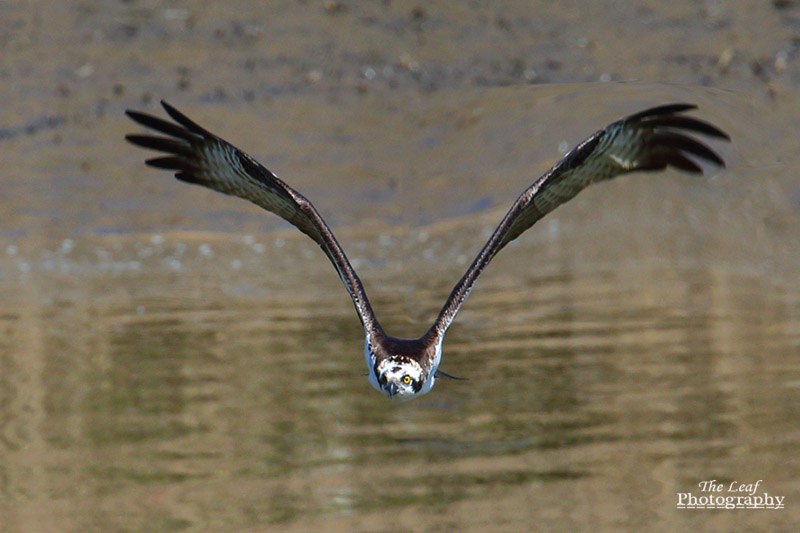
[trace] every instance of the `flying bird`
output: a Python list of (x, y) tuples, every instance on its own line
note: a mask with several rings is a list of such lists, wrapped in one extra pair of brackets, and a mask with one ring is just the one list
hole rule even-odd
[(430, 329), (419, 339), (400, 339), (388, 335), (377, 320), (360, 279), (328, 226), (311, 202), (246, 153), (200, 126), (163, 100), (162, 105), (173, 122), (133, 110), (125, 111), (132, 120), (163, 135), (128, 134), (125, 138), (135, 145), (167, 154), (146, 160), (148, 166), (175, 171), (176, 179), (248, 200), (288, 221), (317, 243), (337, 271), (351, 297), (365, 332), (364, 352), (370, 382), (375, 389), (395, 400), (409, 400), (430, 392), (437, 376), (453, 377), (439, 370), (444, 335), (483, 270), (500, 250), (552, 210), (572, 198), (588, 185), (634, 171), (657, 171), (670, 167), (690, 173), (701, 174), (700, 160), (711, 166), (725, 167), (720, 156), (688, 133), (729, 141), (729, 136), (715, 126), (685, 114), (697, 107), (691, 104), (677, 103), (650, 108), (614, 122), (587, 138), (526, 189), (516, 200), (461, 279), (456, 284)]

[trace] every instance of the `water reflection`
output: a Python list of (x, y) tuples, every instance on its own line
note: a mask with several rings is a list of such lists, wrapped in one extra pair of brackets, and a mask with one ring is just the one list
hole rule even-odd
[[(164, 274), (96, 280), (58, 292), (38, 289), (56, 281), (40, 279), (2, 288), (8, 306), (2, 317), (0, 431), (4, 451), (0, 488), (4, 501), (17, 503), (3, 517), (10, 528), (44, 499), (53, 524), (65, 519), (70, 530), (147, 524), (159, 530), (215, 524), (225, 529), (270, 524), (320, 528), (326, 520), (356, 517), (370, 522), (376, 510), (397, 512), (399, 527), (413, 527), (410, 514), (435, 515), (442, 506), (480, 508), (515, 527), (539, 519), (542, 502), (561, 500), (560, 508), (583, 509), (587, 515), (559, 515), (560, 523), (586, 527), (593, 512), (609, 512), (602, 520), (658, 520), (666, 527), (681, 525), (681, 515), (654, 512), (672, 507), (672, 494), (707, 478), (766, 479), (776, 494), (795, 491), (780, 457), (797, 444), (792, 426), (797, 417), (799, 370), (796, 355), (800, 318), (798, 294), (747, 276), (681, 266), (569, 269), (559, 259), (523, 276), (524, 288), (502, 275), (487, 275), (445, 341), (445, 367), (470, 382), (441, 381), (430, 395), (400, 408), (375, 394), (363, 376), (360, 329), (343, 291), (305, 292), (301, 285), (256, 295), (226, 293), (221, 279), (190, 280)], [(382, 295), (375, 304), (384, 315), (404, 306), (400, 296)], [(426, 308), (436, 309), (445, 284), (429, 292)], [(463, 525), (455, 512), (434, 522), (444, 527)], [(320, 267), (309, 287), (326, 285), (330, 273)]]

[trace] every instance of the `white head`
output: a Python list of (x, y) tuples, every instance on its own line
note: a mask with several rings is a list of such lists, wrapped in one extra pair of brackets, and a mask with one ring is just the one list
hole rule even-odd
[[(435, 381), (435, 376), (441, 357), (441, 341), (434, 347), (428, 348), (421, 346), (417, 357), (412, 349), (410, 353), (402, 354), (403, 350), (408, 351), (408, 341), (393, 339), (394, 345), (384, 342), (373, 344), (369, 334), (367, 334), (364, 349), (365, 359), (369, 372), (369, 381), (375, 389), (394, 400), (401, 401), (407, 401), (427, 393), (432, 389)], [(435, 350), (431, 357), (427, 352), (431, 349)], [(425, 368), (422, 364), (430, 364), (430, 368)]]
[(400, 356), (392, 356), (380, 362), (375, 369), (377, 388), (391, 399), (401, 401), (408, 401), (419, 395), (425, 384), (424, 373), (420, 365), (415, 360)]

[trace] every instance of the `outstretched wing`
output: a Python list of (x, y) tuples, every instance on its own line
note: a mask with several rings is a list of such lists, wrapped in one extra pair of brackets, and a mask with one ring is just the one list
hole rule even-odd
[(453, 290), (428, 334), (440, 338), (449, 326), (483, 269), (502, 248), (555, 208), (574, 197), (584, 188), (593, 183), (610, 179), (626, 172), (663, 170), (669, 166), (691, 173), (702, 173), (702, 169), (690, 156), (724, 168), (724, 161), (712, 150), (692, 137), (685, 135), (686, 131), (726, 140), (729, 136), (711, 124), (679, 113), (697, 108), (690, 104), (670, 104), (649, 109), (615, 122), (591, 136), (570, 152), (520, 195), (472, 264)]
[(294, 190), (247, 154), (201, 127), (168, 104), (162, 101), (163, 108), (176, 123), (171, 122), (140, 112), (128, 110), (126, 114), (136, 122), (167, 136), (129, 134), (125, 139), (138, 146), (169, 154), (146, 160), (146, 164), (159, 168), (176, 171), (175, 177), (182, 181), (199, 185), (248, 200), (278, 215), (295, 226), (318, 244), (334, 266), (352, 298), (357, 312), (364, 327), (369, 331), (380, 328), (360, 280), (334, 236), (311, 202)]

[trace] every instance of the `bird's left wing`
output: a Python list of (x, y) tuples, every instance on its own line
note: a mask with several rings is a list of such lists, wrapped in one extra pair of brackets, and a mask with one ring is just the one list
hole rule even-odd
[(724, 161), (708, 147), (684, 132), (691, 132), (729, 141), (728, 135), (712, 125), (680, 113), (697, 108), (691, 104), (670, 104), (645, 110), (613, 123), (591, 136), (566, 155), (550, 170), (542, 176), (520, 195), (467, 271), (455, 287), (427, 335), (441, 338), (465, 300), (482, 270), (500, 250), (552, 210), (569, 200), (590, 184), (610, 179), (627, 172), (663, 170), (669, 166), (691, 173), (701, 173), (702, 169), (690, 156), (723, 167)]
[(138, 146), (169, 154), (164, 156), (149, 159), (145, 162), (151, 166), (174, 171), (177, 179), (248, 200), (280, 216), (295, 226), (319, 245), (336, 269), (350, 294), (362, 323), (368, 331), (380, 328), (360, 280), (331, 231), (310, 201), (290, 187), (273, 173), (245, 153), (200, 126), (162, 100), (163, 107), (175, 123), (136, 111), (126, 111), (127, 115), (136, 122), (167, 136), (128, 134), (125, 139)]

